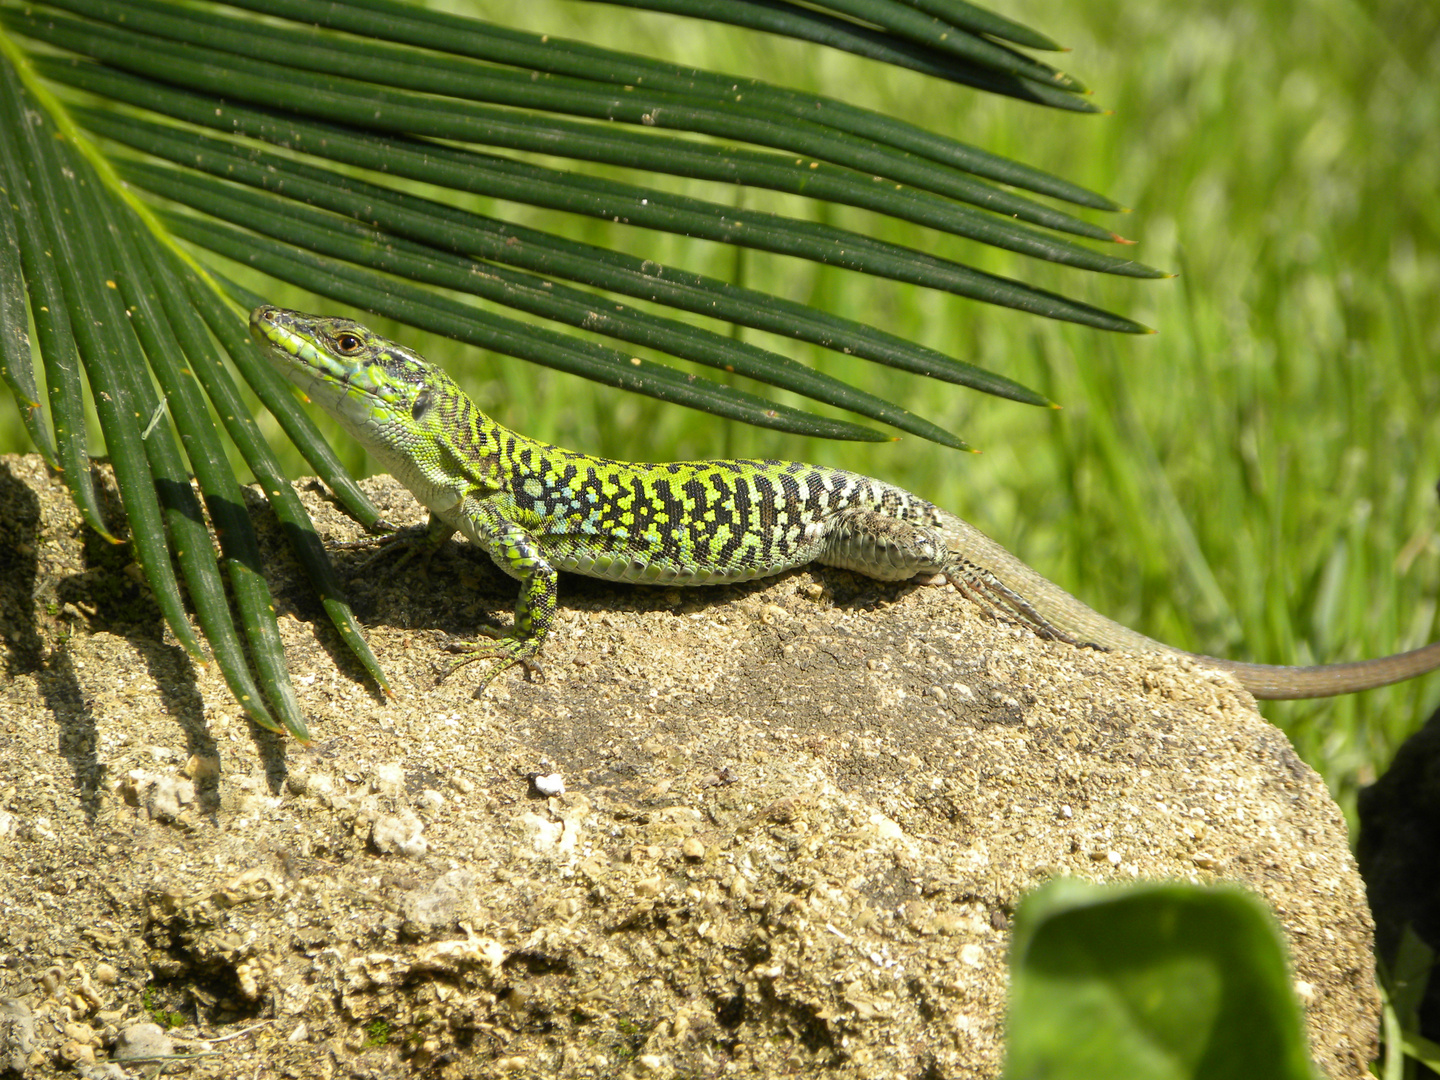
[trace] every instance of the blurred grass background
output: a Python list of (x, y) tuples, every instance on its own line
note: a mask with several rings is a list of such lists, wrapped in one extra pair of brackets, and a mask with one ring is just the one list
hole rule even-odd
[[(475, 208), (814, 303), (1002, 372), (1048, 394), (1064, 411), (1027, 408), (774, 338), (752, 338), (889, 397), (960, 433), (984, 454), (961, 454), (915, 440), (862, 446), (800, 439), (734, 425), (404, 331), (406, 340), (456, 373), (495, 418), (535, 436), (607, 456), (648, 460), (727, 456), (788, 457), (851, 468), (898, 483), (965, 516), (1045, 574), (1109, 616), (1176, 646), (1244, 660), (1301, 664), (1362, 658), (1417, 646), (1438, 635), (1440, 431), (1440, 219), (1435, 190), (1440, 171), (1440, 5), (1389, 0), (1166, 4), (1021, 0), (996, 7), (1073, 48), (1061, 63), (1090, 85), (1111, 116), (1077, 116), (992, 97), (818, 48), (688, 20), (564, 0), (447, 5), (506, 24), (811, 89), (879, 110), (1083, 183), (1135, 210), (1098, 219), (1139, 244), (1122, 252), (1182, 276), (1146, 283), (1063, 270), (850, 209), (811, 208), (808, 213), (1059, 291), (1136, 318), (1160, 331), (1146, 338), (1102, 334), (809, 264), (477, 199)], [(1440, 700), (1440, 676), (1332, 701), (1264, 704), (1352, 815), (1355, 795)], [(686, 192), (758, 208), (807, 206), (793, 197), (690, 183)], [(9, 403), (0, 415), (0, 450), (26, 449)], [(276, 304), (335, 310), (294, 290), (269, 290)]]

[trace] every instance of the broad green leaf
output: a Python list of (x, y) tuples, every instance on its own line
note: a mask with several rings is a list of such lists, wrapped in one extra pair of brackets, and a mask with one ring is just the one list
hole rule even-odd
[(1028, 896), (1017, 914), (1011, 952), (1011, 996), (1007, 1024), (1006, 1080), (1124, 1078), (1128, 1080), (1314, 1080), (1300, 1005), (1291, 982), (1284, 945), (1272, 916), (1256, 896), (1233, 887), (1196, 887), (1173, 882), (1110, 888), (1061, 879)]

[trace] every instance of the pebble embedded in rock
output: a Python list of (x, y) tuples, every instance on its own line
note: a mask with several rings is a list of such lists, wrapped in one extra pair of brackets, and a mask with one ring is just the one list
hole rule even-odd
[(177, 820), (185, 806), (195, 800), (195, 785), (188, 780), (171, 775), (156, 775), (137, 770), (131, 773), (129, 778), (137, 791), (149, 816), (153, 819), (167, 822)]
[(402, 766), (397, 763), (386, 763), (378, 766), (371, 781), (371, 790), (380, 794), (395, 795), (400, 793), (404, 787), (404, 772)]
[(565, 794), (565, 787), (563, 775), (557, 773), (549, 774), (533, 774), (531, 778), (532, 785), (537, 793), (545, 797), (555, 797)]
[(28, 1057), (34, 1047), (34, 1022), (32, 1013), (27, 1005), (17, 999), (6, 999), (0, 1002), (0, 1067), (6, 1067), (14, 1073), (21, 1074), (26, 1070)]
[(58, 1057), (69, 1066), (76, 1067), (95, 1063), (94, 1049), (88, 1044), (72, 1039), (67, 1039), (60, 1047), (58, 1051)]
[(157, 1023), (148, 1022), (130, 1025), (119, 1032), (113, 1050), (114, 1060), (121, 1061), (163, 1058), (172, 1056), (174, 1052), (172, 1040)]
[(456, 773), (451, 775), (448, 782), (452, 788), (463, 794), (471, 794), (474, 790), (474, 783), (462, 774)]
[(200, 781), (210, 781), (219, 777), (221, 770), (221, 763), (218, 757), (211, 755), (192, 755), (188, 760), (184, 768), (184, 772), (191, 780)]
[(425, 854), (429, 845), (422, 835), (423, 825), (414, 815), (408, 811), (400, 817), (384, 816), (377, 817), (372, 824), (371, 843), (382, 854), (400, 854), (410, 858), (419, 858)]
[(432, 934), (455, 921), (461, 912), (467, 910), (466, 905), (473, 890), (473, 876), (468, 870), (451, 870), (426, 887), (410, 891), (400, 901), (401, 914), (414, 929), (426, 934)]

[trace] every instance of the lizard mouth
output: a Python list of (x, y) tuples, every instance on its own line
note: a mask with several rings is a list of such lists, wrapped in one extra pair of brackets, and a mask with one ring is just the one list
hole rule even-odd
[(297, 313), (270, 306), (255, 308), (250, 317), (251, 334), (282, 372), (306, 397), (333, 401), (328, 407), (348, 414), (358, 408), (367, 422), (373, 419), (373, 410), (409, 407), (408, 395), (385, 375), (383, 368), (364, 356), (351, 360), (338, 357), (316, 341), (297, 321)]
[(253, 312), (250, 319), (251, 334), (289, 369), (310, 369), (312, 373), (322, 374), (346, 382), (353, 365), (342, 365), (313, 343), (309, 338), (292, 327), (283, 310), (271, 307), (260, 307)]
[(307, 386), (313, 386), (317, 380), (328, 379), (369, 393), (374, 391), (369, 387), (353, 384), (354, 376), (365, 369), (366, 365), (342, 362), (314, 343), (311, 338), (293, 327), (287, 311), (273, 307), (259, 307), (250, 316), (251, 335), (281, 364), (288, 375), (299, 383), (302, 378)]

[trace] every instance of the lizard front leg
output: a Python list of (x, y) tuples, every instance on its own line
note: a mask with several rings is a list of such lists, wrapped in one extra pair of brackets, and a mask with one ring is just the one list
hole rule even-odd
[(499, 661), (485, 676), (475, 691), (478, 696), (497, 675), (518, 663), (538, 671), (533, 661), (554, 621), (557, 608), (558, 572), (547, 560), (534, 536), (517, 524), (506, 520), (490, 507), (470, 518), (475, 530), (464, 530), (479, 541), (500, 568), (520, 582), (520, 591), (515, 605), (513, 627), (494, 640), (475, 642), (454, 641), (446, 643), (446, 650), (468, 654), (441, 675), (441, 680), (460, 668), (479, 660), (494, 659)]

